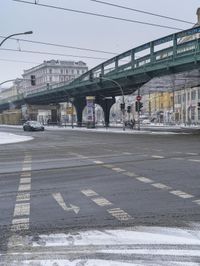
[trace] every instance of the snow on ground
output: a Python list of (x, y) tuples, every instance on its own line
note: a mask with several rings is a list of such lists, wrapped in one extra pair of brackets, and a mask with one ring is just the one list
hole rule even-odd
[(14, 143), (28, 141), (33, 139), (33, 137), (26, 136), (22, 136), (9, 133), (5, 132), (0, 132), (0, 144), (5, 144)]
[(29, 265), (46, 266), (198, 266), (200, 261), (200, 234), (199, 227), (183, 228), (147, 227), (140, 226), (123, 229), (76, 231), (68, 233), (31, 236), (27, 236), (18, 243), (22, 249), (21, 253), (16, 247), (17, 239), (13, 239), (14, 250), (9, 249), (8, 253), (13, 259), (9, 265), (18, 265), (25, 266)]

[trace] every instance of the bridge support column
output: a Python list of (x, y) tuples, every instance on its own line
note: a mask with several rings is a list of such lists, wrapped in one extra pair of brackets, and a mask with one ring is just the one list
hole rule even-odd
[(112, 106), (116, 102), (115, 97), (107, 97), (103, 98), (98, 98), (96, 99), (96, 103), (100, 105), (102, 108), (104, 112), (104, 115), (105, 127), (109, 127), (110, 120), (109, 122), (110, 114), (110, 110)]
[(75, 99), (74, 97), (73, 104), (75, 106), (77, 115), (77, 126), (80, 127), (82, 126), (82, 117), (83, 109), (85, 108), (86, 104), (86, 99), (83, 97), (76, 97)]

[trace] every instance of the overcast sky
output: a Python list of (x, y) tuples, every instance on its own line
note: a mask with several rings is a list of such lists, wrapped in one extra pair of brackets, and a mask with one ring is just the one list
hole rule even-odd
[[(178, 31), (176, 30), (150, 26), (98, 17), (42, 7), (37, 5), (33, 5), (16, 2), (12, 0), (0, 0), (0, 36), (7, 36), (14, 33), (23, 32), (32, 30), (34, 34), (18, 37), (30, 40), (53, 43), (105, 51), (115, 53), (120, 53), (144, 43)], [(87, 63), (89, 68), (93, 67), (111, 57), (111, 54), (83, 51), (73, 49), (33, 44), (20, 41), (19, 42), (8, 39), (2, 46), (0, 50), (0, 83), (6, 80), (20, 77), (24, 69), (28, 69), (47, 60), (53, 59), (64, 60), (73, 60), (77, 61), (81, 60)], [(104, 5), (88, 0), (36, 0), (40, 4), (56, 5), (56, 6), (92, 12), (134, 20), (141, 21), (185, 29), (190, 28), (190, 24), (172, 21), (165, 19), (130, 11)], [(105, 2), (112, 3), (146, 11), (155, 13), (196, 23), (197, 22), (196, 11), (200, 4), (199, 0), (166, 0), (104, 0)], [(8, 49), (27, 50), (54, 53), (64, 54), (69, 56), (47, 55), (8, 51), (2, 49)], [(83, 58), (84, 56), (101, 58), (103, 59), (95, 59)], [(26, 0), (33, 3), (35, 0)], [(0, 37), (0, 41), (4, 40)]]

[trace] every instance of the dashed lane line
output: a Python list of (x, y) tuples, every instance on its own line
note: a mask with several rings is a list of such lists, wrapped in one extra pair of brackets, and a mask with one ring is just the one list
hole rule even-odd
[[(187, 199), (194, 198), (194, 196), (185, 192), (178, 190), (173, 190), (173, 188), (162, 183), (158, 183), (151, 179), (146, 177), (143, 177), (139, 176), (133, 172), (129, 172), (123, 169), (116, 167), (113, 166), (115, 165), (105, 164), (101, 161), (104, 167), (111, 168), (111, 170), (118, 172), (120, 172), (124, 175), (131, 177), (133, 177), (137, 180), (144, 183), (149, 184), (156, 188), (166, 191), (167, 191), (170, 193), (183, 199)], [(193, 201), (193, 203), (200, 205), (200, 200), (195, 200), (197, 201)], [(160, 158), (162, 156), (156, 156), (156, 158)], [(153, 154), (152, 158), (154, 156)], [(96, 163), (96, 161), (93, 162)], [(180, 158), (175, 158), (178, 159)], [(180, 159), (182, 159), (181, 157)]]
[(84, 189), (86, 190), (81, 190), (81, 191), (85, 196), (90, 197), (95, 196), (99, 196), (97, 195), (99, 194), (94, 191), (90, 189)]
[(171, 187), (161, 183), (155, 183), (151, 184), (151, 185), (157, 188), (165, 190), (168, 190), (173, 189)]
[(169, 191), (170, 193), (175, 195), (181, 198), (185, 199), (189, 198), (193, 198), (194, 196), (190, 194), (188, 194), (182, 191), (178, 190), (172, 190), (174, 191)]
[[(84, 189), (86, 190), (81, 190), (82, 193), (88, 197), (95, 203), (99, 206), (102, 207), (107, 207), (113, 205), (115, 205), (114, 204), (105, 198), (100, 196), (98, 197), (95, 196), (99, 194), (90, 189)], [(119, 208), (114, 208), (110, 209), (105, 210), (115, 218), (120, 221), (127, 221), (131, 219), (133, 219), (133, 217), (121, 209)]]
[(193, 162), (200, 162), (200, 158), (199, 160), (197, 159), (188, 159), (188, 161)]
[(102, 206), (107, 206), (112, 205), (112, 203), (103, 197), (100, 197), (96, 198), (92, 198), (92, 201), (96, 203), (97, 205)]
[(154, 181), (149, 178), (145, 177), (136, 177), (136, 179), (142, 182), (147, 183), (153, 183)]
[(150, 157), (160, 159), (164, 159), (166, 157), (163, 156), (153, 155)]
[(200, 199), (196, 199), (198, 200), (194, 200), (193, 203), (195, 203), (199, 205), (200, 205)]

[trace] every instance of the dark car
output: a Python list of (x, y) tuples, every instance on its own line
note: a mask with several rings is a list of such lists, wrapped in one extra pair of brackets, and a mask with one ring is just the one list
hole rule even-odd
[(24, 123), (23, 126), (23, 130), (26, 131), (44, 131), (44, 126), (38, 122), (36, 121), (28, 121)]

